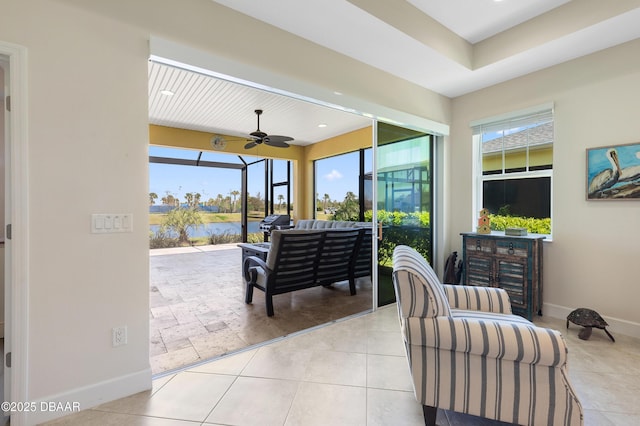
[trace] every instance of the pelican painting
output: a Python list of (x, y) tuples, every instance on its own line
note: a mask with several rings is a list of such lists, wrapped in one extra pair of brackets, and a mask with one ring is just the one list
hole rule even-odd
[(589, 149), (587, 151), (587, 199), (640, 199), (640, 144), (630, 144)]

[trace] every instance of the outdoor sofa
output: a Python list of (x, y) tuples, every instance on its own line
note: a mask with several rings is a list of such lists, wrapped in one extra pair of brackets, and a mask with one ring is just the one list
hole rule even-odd
[(334, 283), (348, 280), (351, 296), (356, 294), (355, 279), (371, 275), (372, 253), (371, 247), (372, 229), (371, 223), (361, 222), (319, 221), (299, 221), (293, 229), (271, 231), (271, 244), (265, 261), (256, 256), (248, 256), (243, 263), (243, 273), (246, 283), (245, 303), (252, 303), (254, 287), (264, 292), (267, 316), (274, 316), (273, 296), (316, 286), (329, 286)]

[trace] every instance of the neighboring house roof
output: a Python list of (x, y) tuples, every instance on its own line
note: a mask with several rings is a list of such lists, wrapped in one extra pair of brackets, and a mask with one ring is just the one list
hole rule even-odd
[(553, 122), (549, 122), (517, 132), (493, 139), (483, 143), (483, 154), (502, 152), (503, 148), (505, 151), (512, 150), (523, 149), (528, 146), (531, 147), (544, 145), (553, 143)]

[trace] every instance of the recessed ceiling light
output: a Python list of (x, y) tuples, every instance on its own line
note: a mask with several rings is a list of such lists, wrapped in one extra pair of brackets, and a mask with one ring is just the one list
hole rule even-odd
[(318, 124), (318, 127), (321, 128), (326, 128), (327, 126), (327, 124), (325, 123), (322, 123)]
[(165, 89), (160, 91), (160, 94), (167, 96), (173, 96), (174, 94), (174, 92), (170, 90)]
[(340, 96), (344, 94), (343, 93), (338, 91), (336, 91), (332, 92), (336, 95)]

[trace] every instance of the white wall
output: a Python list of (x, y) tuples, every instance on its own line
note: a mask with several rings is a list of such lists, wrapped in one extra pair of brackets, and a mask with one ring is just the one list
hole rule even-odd
[[(149, 387), (151, 378), (148, 355), (148, 310), (147, 125), (147, 42), (142, 33), (125, 25), (51, 2), (26, 0), (2, 2), (0, 16), (0, 40), (27, 47), (29, 199), (29, 354), (12, 354), (28, 359), (27, 401), (50, 400), (78, 401), (85, 407)], [(90, 233), (91, 213), (133, 213), (133, 233), (103, 235)], [(128, 346), (111, 348), (111, 328), (128, 325)], [(29, 422), (42, 420), (37, 414)]]
[(471, 201), (471, 121), (552, 101), (555, 105), (555, 125), (553, 199), (553, 241), (544, 245), (544, 314), (561, 317), (575, 307), (591, 307), (616, 323), (612, 330), (640, 336), (640, 311), (638, 305), (640, 290), (637, 265), (640, 230), (640, 201), (585, 201), (586, 148), (615, 144), (640, 142), (640, 54), (640, 41), (635, 41), (452, 100), (454, 121), (451, 128), (451, 160), (450, 165), (452, 226), (449, 234), (451, 249), (461, 250), (460, 232), (471, 232), (473, 208)]

